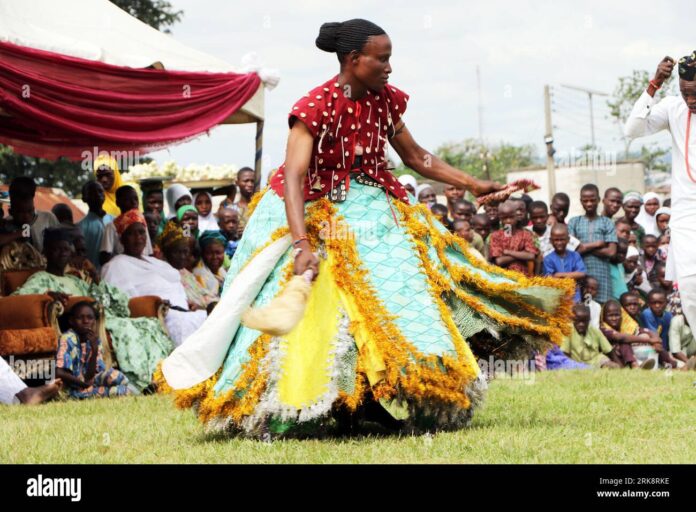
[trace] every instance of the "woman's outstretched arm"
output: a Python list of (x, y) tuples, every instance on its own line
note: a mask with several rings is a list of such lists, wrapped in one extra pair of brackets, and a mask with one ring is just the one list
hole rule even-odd
[(406, 166), (414, 170), (424, 177), (469, 190), (474, 196), (478, 196), (499, 190), (504, 186), (492, 181), (477, 179), (451, 166), (418, 145), (402, 120), (395, 126), (395, 133), (390, 142)]

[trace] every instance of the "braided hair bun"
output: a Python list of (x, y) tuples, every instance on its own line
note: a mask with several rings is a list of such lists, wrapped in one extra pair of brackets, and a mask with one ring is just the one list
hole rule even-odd
[(362, 19), (352, 19), (344, 22), (330, 22), (322, 24), (315, 43), (318, 48), (329, 53), (337, 53), (340, 61), (348, 54), (352, 51), (361, 51), (370, 36), (383, 35), (387, 33), (379, 26), (369, 21)]

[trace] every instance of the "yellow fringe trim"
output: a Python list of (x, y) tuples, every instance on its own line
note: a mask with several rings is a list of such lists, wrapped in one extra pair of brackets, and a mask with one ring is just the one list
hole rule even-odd
[(270, 340), (270, 336), (265, 334), (258, 337), (249, 348), (250, 359), (242, 365), (242, 371), (233, 388), (224, 394), (215, 395), (214, 387), (221, 376), (222, 368), (215, 375), (191, 388), (183, 390), (174, 390), (167, 384), (161, 371), (161, 363), (155, 373), (154, 380), (159, 392), (173, 394), (176, 407), (183, 409), (197, 406), (199, 421), (206, 423), (216, 418), (231, 418), (238, 426), (244, 417), (252, 413), (266, 388), (268, 375), (262, 365), (263, 360), (267, 353)]
[[(547, 337), (556, 344), (560, 344), (564, 336), (569, 334), (572, 303), (576, 284), (573, 280), (538, 276), (530, 277), (480, 261), (470, 252), (466, 241), (449, 233), (443, 233), (435, 227), (436, 220), (424, 205), (410, 206), (395, 202), (402, 216), (407, 230), (413, 239), (430, 280), (438, 284), (443, 292), (452, 292), (467, 305), (478, 312), (502, 324), (521, 328)], [(463, 282), (486, 294), (494, 293), (511, 303), (526, 310), (548, 324), (542, 325), (527, 319), (502, 314), (486, 305), (481, 301), (456, 287), (452, 288), (448, 280), (429, 265), (428, 246), (422, 241), (428, 234), (443, 266), (456, 282)], [(518, 289), (541, 286), (559, 289), (563, 294), (555, 311), (550, 313), (524, 301), (524, 297), (519, 295)], [(452, 264), (444, 251), (447, 246), (457, 249), (471, 261), (475, 261), (486, 272), (513, 280), (513, 283), (495, 283), (476, 275), (464, 266)], [(419, 213), (427, 220), (428, 226), (423, 225), (413, 213)]]

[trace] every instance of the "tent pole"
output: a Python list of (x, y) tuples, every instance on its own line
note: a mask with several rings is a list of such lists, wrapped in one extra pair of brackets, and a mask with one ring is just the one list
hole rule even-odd
[(262, 161), (263, 132), (264, 125), (264, 121), (257, 121), (256, 126), (256, 141), (255, 164), (255, 192), (261, 189)]

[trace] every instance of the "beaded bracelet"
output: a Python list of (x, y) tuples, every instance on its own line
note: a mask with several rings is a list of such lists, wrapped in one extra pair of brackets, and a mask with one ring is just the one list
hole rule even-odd
[(297, 246), (300, 242), (304, 241), (308, 241), (308, 237), (305, 235), (303, 235), (293, 242), (293, 246)]

